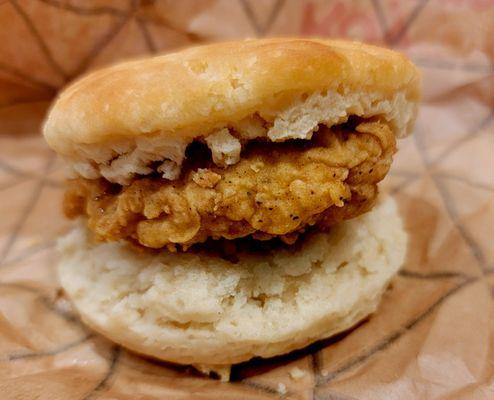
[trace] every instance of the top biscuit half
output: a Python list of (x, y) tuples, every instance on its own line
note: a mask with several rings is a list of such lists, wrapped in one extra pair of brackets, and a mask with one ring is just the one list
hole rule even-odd
[(220, 166), (235, 164), (241, 156), (242, 147), (251, 139), (278, 142), (294, 139), (310, 139), (321, 124), (329, 127), (344, 123), (351, 117), (376, 118), (387, 123), (396, 137), (404, 137), (411, 131), (420, 95), (420, 76), (418, 70), (405, 56), (390, 50), (355, 42), (308, 39), (265, 39), (229, 42), (191, 48), (171, 54), (127, 62), (94, 72), (76, 81), (60, 94), (48, 115), (43, 131), (48, 144), (69, 162), (78, 176), (90, 179), (103, 177), (112, 182), (126, 184), (136, 175), (146, 175), (156, 169), (167, 179), (178, 179), (187, 146), (194, 140), (205, 142), (211, 150), (214, 163)]

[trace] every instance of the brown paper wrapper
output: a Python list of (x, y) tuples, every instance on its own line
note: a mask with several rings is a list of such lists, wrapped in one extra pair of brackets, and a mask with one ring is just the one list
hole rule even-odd
[[(494, 399), (494, 321), (493, 317), (494, 251), (494, 2), (487, 0), (378, 1), (212, 0), (191, 1), (16, 0), (0, 2), (0, 398), (6, 399), (378, 399)], [(48, 105), (59, 88), (83, 72), (117, 60), (225, 38), (263, 36), (267, 35), (311, 35), (354, 38), (384, 44), (405, 52), (421, 67), (424, 79), (424, 100), (413, 137), (401, 141), (396, 161), (383, 186), (397, 198), (411, 239), (407, 261), (387, 292), (377, 313), (351, 331), (291, 354), (270, 360), (254, 360), (234, 367), (232, 383), (223, 383), (203, 377), (188, 368), (140, 358), (83, 327), (59, 289), (55, 273), (54, 239), (69, 226), (59, 210), (63, 189), (63, 163), (48, 149), (40, 135), (40, 123)]]

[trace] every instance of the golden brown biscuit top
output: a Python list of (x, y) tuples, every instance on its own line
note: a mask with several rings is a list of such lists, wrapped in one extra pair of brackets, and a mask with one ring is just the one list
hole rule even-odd
[(320, 124), (330, 126), (343, 123), (351, 116), (369, 118), (377, 116), (388, 122), (395, 136), (400, 137), (410, 133), (415, 117), (420, 90), (420, 77), (417, 69), (406, 57), (394, 51), (360, 43), (335, 40), (293, 39), (262, 39), (221, 43), (191, 48), (170, 54), (127, 62), (94, 72), (72, 84), (59, 95), (44, 124), (44, 135), (50, 146), (69, 160), (78, 175), (92, 179), (102, 176), (112, 182), (127, 184), (134, 176), (150, 174), (149, 164), (161, 161), (158, 171), (167, 179), (175, 179), (179, 174), (187, 145), (196, 140), (207, 141), (217, 165), (227, 166), (238, 162), (243, 143), (260, 137), (272, 141), (283, 141), (291, 139), (309, 139)]

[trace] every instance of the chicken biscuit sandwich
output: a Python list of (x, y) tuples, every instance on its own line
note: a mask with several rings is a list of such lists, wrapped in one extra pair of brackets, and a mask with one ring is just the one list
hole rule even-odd
[(410, 133), (415, 118), (420, 89), (418, 70), (402, 55), (382, 48), (344, 41), (297, 39), (272, 39), (231, 42), (191, 48), (171, 54), (124, 63), (92, 73), (76, 82), (61, 93), (46, 119), (44, 134), (49, 145), (67, 161), (73, 172), (65, 193), (64, 210), (67, 216), (78, 220), (77, 228), (60, 241), (60, 282), (83, 319), (92, 328), (120, 344), (139, 353), (180, 364), (191, 364), (205, 371), (217, 371), (226, 379), (231, 365), (257, 356), (268, 357), (285, 353), (347, 329), (374, 311), (384, 290), (404, 259), (407, 240), (393, 199), (377, 199), (377, 186), (389, 170), (398, 139)]

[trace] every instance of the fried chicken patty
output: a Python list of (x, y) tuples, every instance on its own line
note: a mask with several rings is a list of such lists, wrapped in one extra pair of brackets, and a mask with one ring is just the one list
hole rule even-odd
[(103, 179), (91, 180), (80, 178), (70, 181), (64, 200), (64, 209), (67, 217), (88, 216), (88, 226), (99, 239), (109, 241), (129, 239), (147, 247), (156, 248), (167, 247), (173, 250), (178, 243), (183, 248), (209, 239), (233, 239), (252, 235), (253, 239), (265, 240), (277, 237), (288, 243), (293, 243), (299, 234), (308, 226), (316, 225), (319, 229), (325, 229), (342, 220), (352, 218), (371, 208), (377, 195), (377, 183), (383, 179), (389, 169), (395, 149), (395, 138), (387, 124), (379, 121), (360, 122), (350, 129), (346, 127), (321, 128), (311, 140), (281, 143), (253, 143), (246, 148), (237, 164), (222, 169), (209, 162), (202, 169), (193, 161), (182, 173), (182, 177), (175, 181), (154, 177), (137, 177), (127, 186), (114, 185)]

